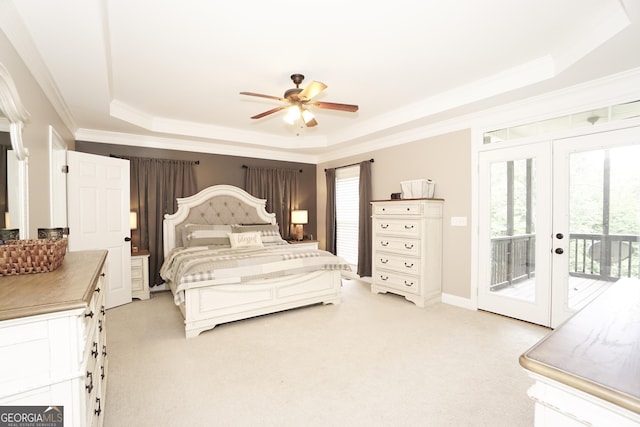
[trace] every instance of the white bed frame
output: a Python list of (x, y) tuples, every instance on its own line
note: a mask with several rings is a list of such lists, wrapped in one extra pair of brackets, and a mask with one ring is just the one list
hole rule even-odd
[[(211, 280), (192, 285), (185, 292), (184, 302), (178, 306), (184, 318), (186, 338), (194, 337), (219, 324), (318, 303), (329, 304), (339, 304), (341, 296), (341, 272), (336, 270), (325, 270), (275, 279), (263, 280), (258, 283), (234, 283), (229, 280)], [(182, 244), (181, 228), (190, 223), (206, 224), (275, 223), (275, 214), (266, 212), (266, 200), (257, 198), (237, 187), (226, 185), (217, 185), (205, 189), (190, 197), (177, 199), (178, 208), (175, 214), (166, 214), (163, 224), (163, 240), (165, 257), (172, 248)], [(168, 283), (169, 288), (175, 294), (175, 284)]]

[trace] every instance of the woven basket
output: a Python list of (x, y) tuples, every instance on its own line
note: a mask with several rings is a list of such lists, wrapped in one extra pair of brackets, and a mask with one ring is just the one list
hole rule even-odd
[(60, 266), (63, 262), (67, 247), (67, 238), (55, 240), (37, 239), (39, 240), (9, 240), (0, 246), (0, 276), (17, 275), (36, 273), (49, 272), (54, 270)]

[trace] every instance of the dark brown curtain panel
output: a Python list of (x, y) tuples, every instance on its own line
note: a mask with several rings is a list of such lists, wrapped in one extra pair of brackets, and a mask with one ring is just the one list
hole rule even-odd
[(325, 250), (334, 254), (335, 255), (337, 251), (336, 246), (336, 169), (325, 169), (326, 183), (326, 235)]
[(158, 273), (164, 260), (163, 249), (163, 220), (165, 214), (174, 214), (177, 209), (177, 198), (192, 196), (197, 192), (195, 169), (196, 162), (189, 161), (126, 157), (130, 160), (131, 186), (131, 194), (132, 206), (138, 206), (138, 227), (134, 242), (142, 249), (146, 249), (150, 251), (149, 266), (149, 284), (151, 288), (164, 282)]
[(290, 169), (263, 168), (250, 166), (246, 168), (245, 183), (245, 190), (252, 195), (261, 199), (266, 199), (266, 210), (275, 214), (276, 220), (279, 226), (281, 235), (286, 239), (291, 233), (291, 211), (297, 208), (299, 170)]
[(359, 184), (359, 204), (358, 259), (357, 274), (361, 277), (370, 277), (372, 273), (372, 239), (371, 206), (372, 195), (371, 184), (371, 161), (367, 160), (360, 163)]

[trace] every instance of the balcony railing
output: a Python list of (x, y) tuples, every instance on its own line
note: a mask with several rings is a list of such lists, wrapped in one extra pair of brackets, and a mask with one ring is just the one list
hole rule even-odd
[(640, 278), (640, 236), (634, 235), (608, 235), (575, 233), (570, 235), (570, 274), (581, 277), (595, 277), (601, 280), (614, 281), (623, 277)]
[[(569, 238), (569, 272), (571, 276), (582, 277), (608, 281), (614, 281), (623, 277), (629, 277), (640, 278), (640, 235), (611, 235), (572, 233)], [(496, 290), (535, 276), (535, 234), (530, 234), (522, 235), (494, 237), (491, 242), (492, 258), (492, 265), (491, 290)]]
[(535, 234), (527, 234), (529, 235), (506, 236), (496, 237), (492, 239), (492, 265), (491, 290), (497, 290), (503, 287), (508, 286), (520, 280), (524, 280), (533, 277), (535, 273)]

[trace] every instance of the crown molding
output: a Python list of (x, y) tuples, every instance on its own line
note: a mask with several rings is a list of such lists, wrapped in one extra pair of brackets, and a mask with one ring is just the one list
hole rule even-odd
[(484, 110), (459, 116), (388, 136), (369, 140), (343, 148), (335, 149), (318, 156), (319, 163), (326, 162), (413, 142), (465, 129), (477, 130), (480, 135), (485, 131), (519, 125), (616, 104), (633, 101), (640, 99), (640, 67), (598, 79)]
[(267, 159), (312, 164), (317, 164), (317, 156), (303, 154), (287, 151), (281, 151), (252, 147), (248, 153), (247, 146), (233, 145), (222, 143), (189, 140), (184, 138), (174, 138), (103, 131), (88, 129), (79, 129), (74, 136), (77, 141), (81, 141), (119, 145), (135, 147), (163, 149), (203, 153)]
[(29, 33), (26, 29), (20, 16), (12, 2), (6, 1), (0, 1), (0, 26), (34, 78), (58, 115), (68, 129), (73, 133), (78, 128), (68, 107), (43, 61)]

